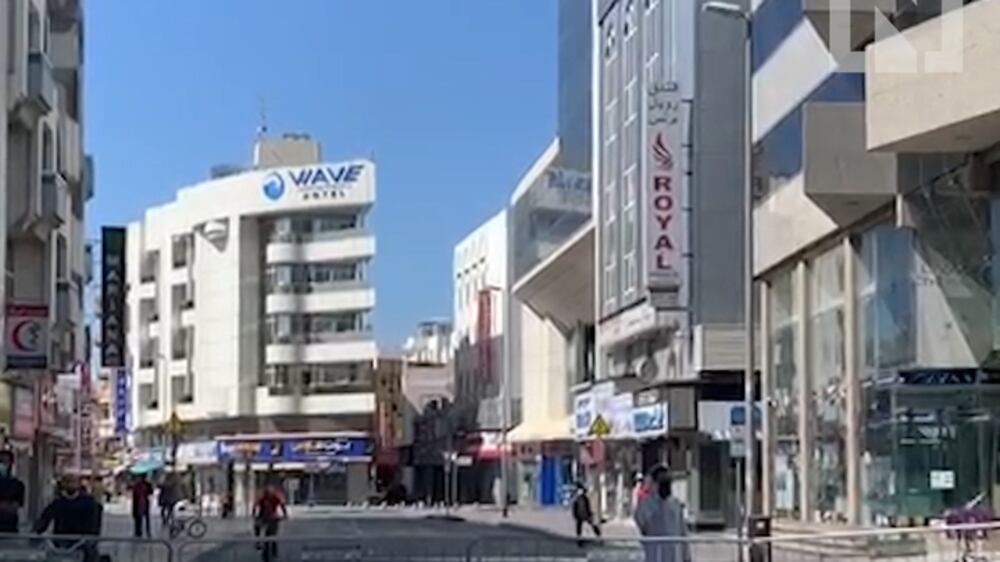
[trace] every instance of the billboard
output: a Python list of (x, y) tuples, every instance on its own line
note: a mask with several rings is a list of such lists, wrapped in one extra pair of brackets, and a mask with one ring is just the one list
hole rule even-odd
[(117, 368), (125, 367), (125, 262), (125, 229), (120, 227), (102, 227), (102, 260), (101, 279), (102, 287), (101, 304), (101, 366)]
[[(647, 287), (650, 293), (671, 295), (666, 300), (668, 306), (681, 306), (680, 295), (684, 277), (684, 255), (687, 244), (687, 239), (682, 211), (684, 203), (683, 143), (685, 139), (684, 110), (680, 91), (676, 84), (653, 83), (648, 93), (646, 148), (646, 178), (644, 183), (647, 233)], [(664, 299), (653, 299), (660, 303)]]

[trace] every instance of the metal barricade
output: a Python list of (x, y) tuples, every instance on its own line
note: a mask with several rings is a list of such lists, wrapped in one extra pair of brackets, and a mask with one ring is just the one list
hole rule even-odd
[(731, 536), (720, 535), (640, 540), (578, 540), (573, 538), (520, 533), (506, 535), (501, 533), (494, 536), (428, 535), (365, 537), (305, 537), (235, 538), (212, 540), (187, 541), (177, 546), (177, 562), (241, 562), (245, 560), (265, 560), (264, 550), (273, 545), (271, 561), (339, 562), (620, 562), (738, 562), (744, 543)]
[(468, 562), (511, 562), (520, 561), (543, 562), (572, 562), (576, 561), (599, 562), (737, 562), (746, 543), (732, 535), (722, 534), (705, 534), (696, 536), (634, 539), (575, 539), (571, 537), (531, 538), (517, 537), (487, 537), (476, 540), (471, 546)]
[(1000, 562), (1000, 522), (987, 524), (919, 527), (828, 532), (790, 536), (786, 535), (767, 538), (754, 542), (770, 545), (770, 562)]
[(98, 562), (102, 560), (145, 562), (173, 562), (175, 559), (173, 546), (164, 540), (150, 539), (118, 538), (95, 536), (12, 535), (0, 536), (0, 562)]

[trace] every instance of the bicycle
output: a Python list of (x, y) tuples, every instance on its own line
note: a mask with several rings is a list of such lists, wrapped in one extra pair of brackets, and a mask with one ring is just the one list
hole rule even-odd
[[(955, 562), (989, 562), (989, 557), (983, 554), (982, 547), (983, 543), (988, 537), (987, 530), (980, 528), (957, 528), (946, 531), (946, 536), (956, 541), (959, 552)], [(960, 508), (947, 510), (944, 515), (946, 525), (955, 526), (984, 524), (993, 520), (993, 516), (990, 510), (982, 506), (986, 494), (981, 494), (965, 504)]]
[(184, 534), (193, 539), (199, 539), (205, 536), (207, 532), (207, 524), (202, 518), (200, 509), (194, 512), (190, 511), (188, 502), (182, 501), (175, 505), (169, 521), (168, 531), (171, 539), (176, 538)]
[(280, 523), (283, 519), (280, 517), (267, 520), (257, 519), (253, 522), (255, 538), (263, 536), (263, 540), (256, 541), (256, 547), (261, 553), (262, 562), (273, 562), (277, 560), (278, 550), (277, 537)]

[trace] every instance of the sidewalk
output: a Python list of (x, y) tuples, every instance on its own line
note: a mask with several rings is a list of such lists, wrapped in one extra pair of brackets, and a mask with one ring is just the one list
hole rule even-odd
[[(450, 510), (450, 514), (469, 522), (494, 525), (522, 531), (531, 531), (553, 535), (575, 537), (575, 523), (568, 508), (551, 508), (511, 507), (508, 517), (504, 518), (501, 509), (493, 506), (487, 507), (472, 507), (464, 506)], [(601, 527), (603, 537), (613, 539), (636, 539), (640, 534), (632, 521), (616, 519), (604, 523)], [(443, 515), (445, 510), (433, 510), (435, 515)]]

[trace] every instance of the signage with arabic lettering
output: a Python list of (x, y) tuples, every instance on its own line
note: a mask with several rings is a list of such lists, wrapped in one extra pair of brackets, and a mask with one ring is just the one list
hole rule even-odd
[(233, 460), (259, 463), (264, 462), (316, 462), (336, 460), (359, 460), (371, 456), (371, 440), (365, 437), (333, 437), (331, 438), (308, 438), (223, 441), (219, 442), (219, 458), (224, 461)]
[[(673, 83), (655, 83), (650, 86), (647, 97), (646, 161), (645, 201), (647, 232), (647, 286), (651, 293), (667, 293), (679, 294), (684, 275), (683, 257), (687, 243), (682, 211), (684, 182), (683, 159), (684, 141), (683, 109), (680, 89)], [(676, 297), (669, 305), (680, 306)]]

